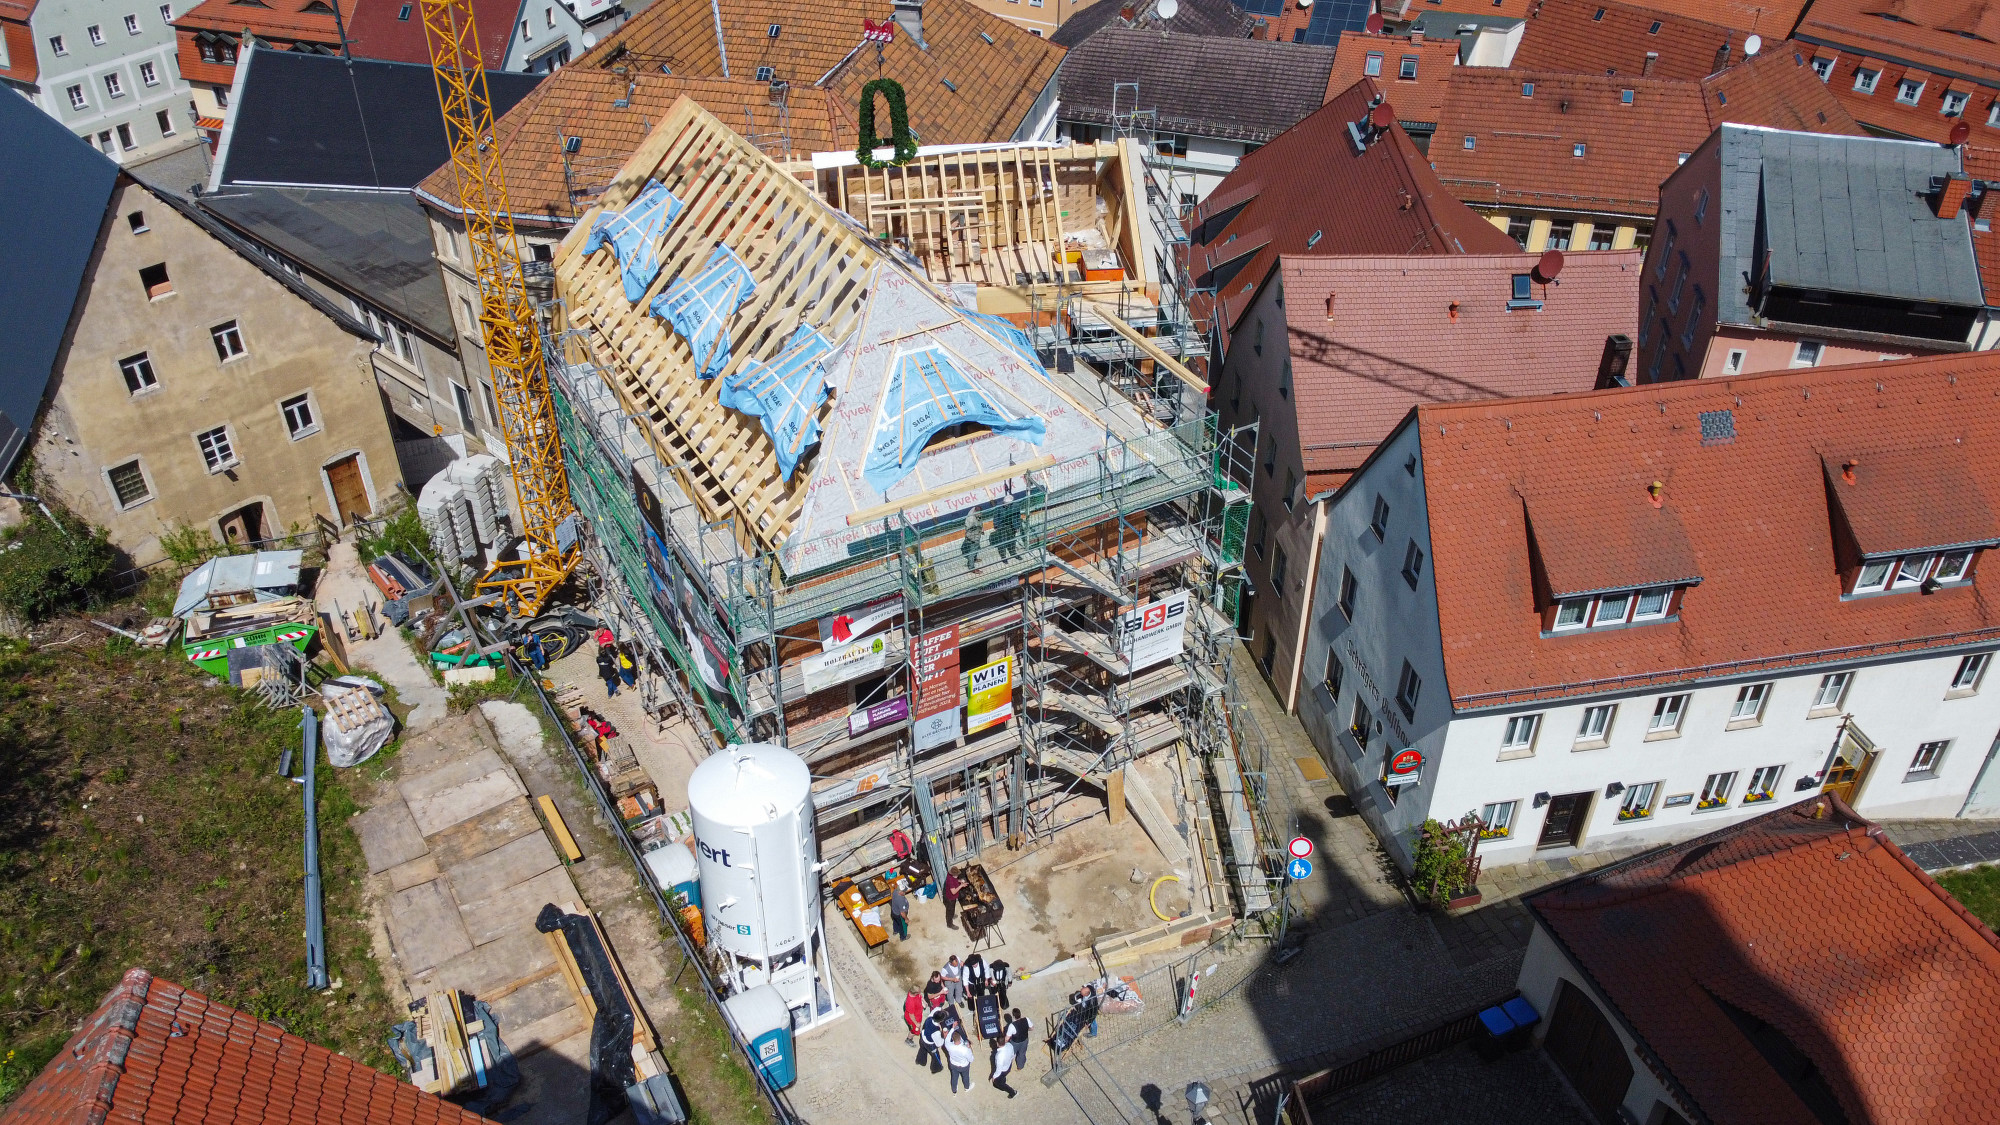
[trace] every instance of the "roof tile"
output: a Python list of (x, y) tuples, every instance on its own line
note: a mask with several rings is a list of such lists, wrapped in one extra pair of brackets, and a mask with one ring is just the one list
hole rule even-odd
[[(1120, 113), (1155, 111), (1160, 131), (1265, 143), (1323, 104), (1335, 58), (1334, 48), (1254, 39), (1235, 39), (1109, 26), (1088, 37), (1068, 53), (1061, 66), (1062, 115), (1067, 120), (1113, 125)], [(1118, 87), (1136, 82), (1137, 92)]]
[[(1425, 38), (1419, 35), (1370, 35), (1364, 32), (1343, 31), (1325, 93), (1328, 101), (1366, 76), (1371, 54), (1378, 58), (1379, 83), (1401, 121), (1434, 125), (1439, 119), (1447, 77), (1458, 63), (1459, 44), (1456, 38)], [(1407, 56), (1415, 56), (1418, 63), (1415, 78), (1403, 78), (1401, 64)]]

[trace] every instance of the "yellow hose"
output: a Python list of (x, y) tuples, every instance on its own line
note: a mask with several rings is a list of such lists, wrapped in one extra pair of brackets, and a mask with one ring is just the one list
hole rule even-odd
[(1161, 884), (1168, 881), (1180, 882), (1179, 876), (1169, 874), (1158, 878), (1153, 883), (1149, 893), (1149, 904), (1157, 917), (1164, 921), (1174, 922), (1174, 918), (1161, 912), (1156, 900), (1157, 891)]

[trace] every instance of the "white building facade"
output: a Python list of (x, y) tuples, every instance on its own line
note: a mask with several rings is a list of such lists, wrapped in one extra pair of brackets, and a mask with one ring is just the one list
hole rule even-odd
[[(1697, 383), (1416, 410), (1330, 503), (1297, 710), (1317, 748), (1384, 844), (1406, 868), (1420, 824), (1477, 814), (1487, 826), (1480, 852), (1487, 864), (1513, 864), (1591, 850), (1681, 839), (1832, 789), (1871, 820), (2000, 815), (2000, 675), (2000, 621), (1988, 616), (1977, 566), (1999, 535), (1983, 502), (1929, 521), (1977, 523), (1973, 531), (1883, 560), (1864, 553), (1835, 576), (1842, 522), (1809, 432), (1747, 450), (1766, 430), (1682, 452), (1687, 418), (1712, 402), (1786, 400), (1813, 402), (1970, 379), (1972, 356), (1739, 379), (1696, 392)], [(1575, 565), (1551, 492), (1601, 516), (1602, 550), (1617, 557), (1621, 539), (1639, 543), (1617, 566), (1640, 566), (1674, 551), (1618, 511), (1631, 502), (1686, 536), (1688, 550), (1664, 572), (1644, 573), (1631, 588), (1551, 596), (1551, 577)], [(1610, 450), (1600, 463), (1559, 446), (1579, 419), (1646, 447)], [(1707, 500), (1712, 491), (1747, 504), (1741, 536)], [(1846, 434), (1858, 446), (1924, 443), (1923, 434)], [(1763, 485), (1745, 453), (1797, 486)], [(1778, 510), (1799, 528), (1753, 530)], [(1975, 427), (1977, 415), (1931, 423), (1960, 433)], [(1966, 395), (1964, 410), (1993, 410)], [(1666, 437), (1649, 443), (1645, 421)]]

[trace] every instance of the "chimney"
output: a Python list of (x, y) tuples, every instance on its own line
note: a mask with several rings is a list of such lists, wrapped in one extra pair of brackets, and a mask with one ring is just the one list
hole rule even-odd
[(927, 50), (927, 43), (924, 38), (923, 31), (922, 12), (924, 0), (893, 0), (893, 17), (896, 23), (922, 49)]
[(1726, 40), (1716, 51), (1711, 73), (1719, 72), (1725, 69), (1729, 64), (1731, 49), (1730, 45)]
[(1953, 173), (1945, 180), (1934, 196), (1934, 208), (1938, 218), (1955, 218), (1966, 202), (1971, 190), (1971, 178), (1961, 173)]
[(1413, 27), (1410, 31), (1409, 38), (1412, 43), (1422, 43), (1425, 38), (1425, 34), (1422, 29)]
[(1336, 301), (1336, 294), (1333, 292), (1328, 292), (1325, 303), (1326, 307), (1326, 318), (1329, 323), (1333, 323)]
[(1621, 333), (1607, 336), (1599, 367), (1595, 388), (1601, 390), (1617, 387), (1629, 386), (1630, 382), (1627, 374), (1633, 346), (1632, 337)]
[(1645, 57), (1642, 72), (1642, 77), (1651, 77), (1659, 58), (1658, 52), (1652, 51), (1647, 51)]

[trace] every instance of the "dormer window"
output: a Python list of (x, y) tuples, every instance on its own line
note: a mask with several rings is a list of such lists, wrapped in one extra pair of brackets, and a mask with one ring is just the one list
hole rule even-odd
[[(1958, 447), (1822, 454), (1843, 597), (1908, 593), (1930, 593), (1969, 583), (1981, 550), (2000, 543), (2000, 519), (1984, 505), (1975, 484), (1976, 472)], [(1938, 489), (1935, 502), (1912, 505), (1909, 499), (1921, 485)]]
[(1595, 596), (1562, 599), (1557, 605), (1551, 631), (1559, 633), (1649, 623), (1667, 619), (1675, 603), (1675, 587), (1662, 586), (1602, 593)]
[(1917, 591), (1927, 586), (1948, 586), (1964, 582), (1970, 575), (1974, 550), (1955, 550), (1946, 552), (1912, 554), (1893, 558), (1864, 560), (1849, 594)]

